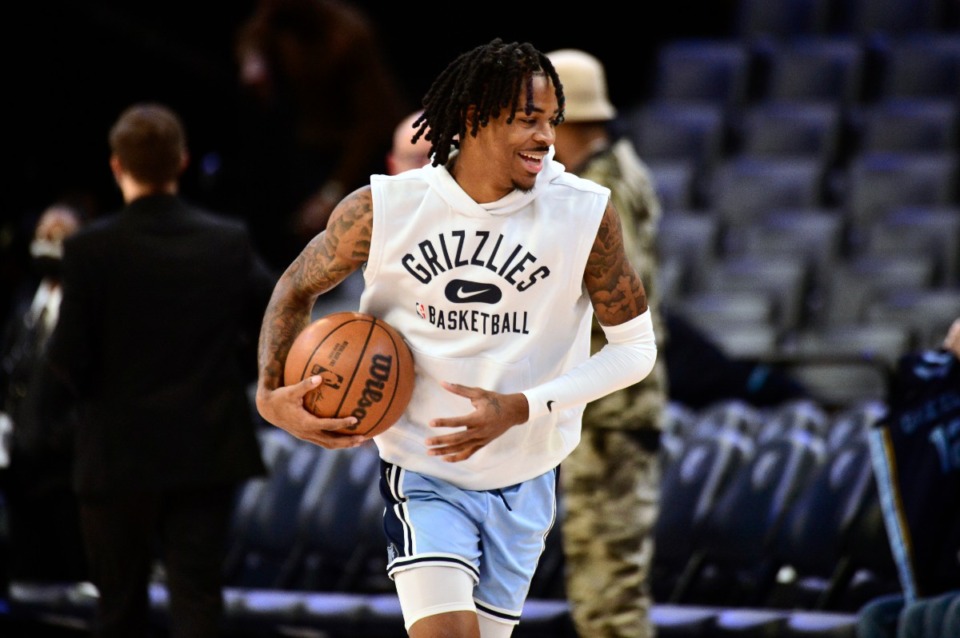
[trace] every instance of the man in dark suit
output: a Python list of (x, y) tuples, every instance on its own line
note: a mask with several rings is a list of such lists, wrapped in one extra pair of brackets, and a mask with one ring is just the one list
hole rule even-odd
[(81, 524), (93, 582), (99, 590), (97, 636), (129, 638), (148, 634), (148, 586), (155, 558), (163, 561), (170, 600), (170, 636), (198, 638), (218, 636), (222, 607), (222, 565), (235, 490), (242, 481), (264, 472), (246, 388), (255, 373), (254, 344), (275, 278), (253, 251), (247, 229), (240, 223), (194, 208), (178, 196), (178, 183), (188, 159), (184, 130), (178, 115), (160, 104), (137, 104), (124, 111), (109, 132), (110, 166), (125, 202), (125, 209), (91, 223), (64, 243), (61, 319), (49, 343), (49, 362), (57, 377), (70, 389), (80, 413), (73, 482), (79, 497)]
[(63, 241), (79, 229), (84, 219), (83, 210), (61, 200), (47, 207), (37, 219), (29, 249), (32, 276), (26, 279), (15, 295), (13, 312), (7, 320), (0, 345), (0, 486), (6, 510), (9, 545), (6, 550), (9, 580), (19, 582), (83, 581), (87, 579), (75, 497), (71, 488), (72, 460), (73, 411), (58, 414), (52, 419), (44, 418), (40, 391), (46, 371), (44, 354), (49, 336), (56, 325), (62, 291), (60, 273)]

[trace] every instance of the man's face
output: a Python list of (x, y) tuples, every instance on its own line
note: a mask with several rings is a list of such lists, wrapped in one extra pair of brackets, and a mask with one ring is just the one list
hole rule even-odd
[(529, 191), (534, 187), (537, 175), (542, 170), (544, 157), (555, 140), (555, 128), (559, 107), (553, 85), (543, 73), (533, 76), (533, 110), (528, 116), (525, 112), (526, 98), (524, 90), (513, 122), (506, 123), (510, 113), (502, 112), (498, 118), (490, 120), (489, 124), (479, 130), (475, 140), (477, 149), (483, 156), (484, 164), (489, 167), (488, 174), (505, 195), (514, 190)]

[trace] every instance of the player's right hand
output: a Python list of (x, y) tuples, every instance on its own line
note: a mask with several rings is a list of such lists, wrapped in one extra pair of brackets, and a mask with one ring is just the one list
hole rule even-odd
[(266, 421), (286, 431), (295, 437), (329, 449), (337, 449), (357, 447), (368, 439), (360, 435), (349, 435), (333, 432), (357, 424), (357, 419), (352, 416), (340, 418), (321, 418), (314, 415), (305, 408), (303, 400), (305, 395), (316, 388), (323, 381), (319, 375), (313, 375), (297, 383), (270, 390), (262, 387), (257, 387), (256, 404), (259, 413)]

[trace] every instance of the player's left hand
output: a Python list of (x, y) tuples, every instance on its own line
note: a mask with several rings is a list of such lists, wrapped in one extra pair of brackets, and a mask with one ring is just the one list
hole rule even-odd
[(429, 455), (442, 457), (444, 461), (455, 462), (466, 460), (476, 452), (515, 425), (526, 422), (529, 414), (529, 409), (525, 395), (520, 393), (510, 394), (502, 394), (475, 387), (470, 387), (452, 383), (442, 382), (443, 387), (448, 391), (468, 399), (475, 409), (471, 413), (461, 416), (434, 419), (430, 423), (431, 427), (462, 428), (456, 432), (426, 439)]

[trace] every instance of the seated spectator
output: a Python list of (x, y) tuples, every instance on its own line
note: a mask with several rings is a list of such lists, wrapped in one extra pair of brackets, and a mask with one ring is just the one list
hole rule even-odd
[(895, 504), (883, 509), (892, 553), (897, 561), (902, 593), (876, 598), (859, 611), (858, 638), (953, 638), (960, 635), (960, 465), (956, 451), (960, 445), (960, 434), (955, 426), (960, 418), (960, 320), (958, 316), (948, 331), (941, 349), (907, 354), (901, 359), (888, 402), (889, 412), (871, 435), (873, 462), (882, 504)]

